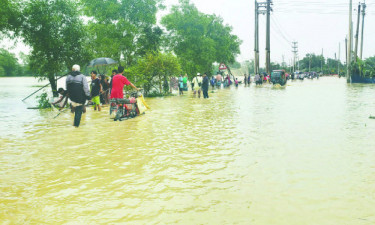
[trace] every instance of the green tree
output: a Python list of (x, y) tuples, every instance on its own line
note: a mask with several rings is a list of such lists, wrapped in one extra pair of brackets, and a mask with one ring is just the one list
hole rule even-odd
[(375, 75), (375, 57), (371, 57), (364, 60), (357, 58), (357, 62), (353, 61), (350, 67), (352, 71), (353, 74), (358, 74), (363, 77), (374, 77)]
[[(109, 0), (105, 1), (91, 0), (81, 0), (85, 15), (89, 17), (89, 27), (91, 43), (91, 48), (95, 57), (111, 57), (119, 61), (123, 55), (126, 65), (131, 65), (136, 62), (137, 58), (145, 54), (149, 51), (157, 50), (153, 44), (159, 43), (156, 39), (160, 36), (161, 29), (153, 28), (156, 23), (156, 14), (158, 9), (162, 7), (161, 0)], [(148, 37), (155, 42), (147, 42)]]
[(20, 54), (24, 61), (23, 65), (19, 63), (15, 55), (4, 49), (0, 49), (0, 77), (3, 76), (32, 76), (32, 74), (30, 70), (29, 69), (27, 61), (27, 56), (23, 55), (22, 53)]
[(14, 54), (10, 53), (6, 50), (4, 49), (0, 49), (0, 67), (3, 69), (0, 69), (0, 76), (17, 76), (20, 69), (20, 66)]
[(15, 0), (1, 0), (0, 3), (0, 32), (9, 31), (17, 31), (17, 30), (20, 25), (21, 19), (19, 9), (19, 2)]
[(232, 29), (230, 26), (223, 24), (223, 19), (215, 15), (209, 15), (199, 12), (196, 7), (187, 0), (180, 0), (180, 4), (172, 7), (170, 14), (169, 14), (162, 18), (162, 23), (168, 31), (168, 37), (170, 50), (173, 50), (175, 54), (179, 57), (183, 70), (187, 72), (191, 78), (198, 72), (210, 72), (214, 62), (230, 64), (235, 62), (235, 56), (240, 53), (239, 46), (241, 42), (236, 35), (231, 35)]
[(50, 83), (55, 96), (57, 95), (56, 77), (60, 72), (70, 70), (73, 64), (85, 65), (91, 57), (86, 47), (87, 37), (86, 30), (80, 18), (80, 14), (77, 10), (78, 6), (73, 0), (51, 0), (47, 1), (43, 0), (35, 0), (27, 3), (22, 13), (24, 15), (23, 22), (21, 27), (22, 35), (26, 43), (32, 47), (30, 58), (30, 69), (42, 79), (48, 79)]
[(240, 69), (241, 68), (241, 64), (239, 62), (235, 61), (235, 62), (228, 65), (231, 69)]
[(306, 55), (303, 59), (299, 61), (300, 69), (301, 71), (305, 71), (308, 72), (310, 68), (310, 71), (317, 71), (315, 72), (321, 71), (321, 66), (323, 65), (324, 67), (325, 63), (325, 58), (321, 55), (316, 55), (312, 53), (313, 54), (309, 53), (311, 54), (306, 54)]
[(375, 76), (375, 56), (371, 57), (370, 57), (364, 60), (366, 65), (366, 69), (368, 72), (367, 71), (366, 76), (371, 76), (371, 77)]
[(170, 53), (165, 53), (158, 52), (154, 53), (148, 53), (143, 57), (133, 66), (126, 70), (126, 74), (129, 79), (136, 81), (137, 86), (143, 86), (145, 91), (145, 95), (149, 94), (152, 90), (159, 90), (160, 93), (162, 93), (162, 85), (165, 80), (169, 81), (171, 76), (177, 76), (181, 71), (181, 67), (178, 61), (177, 57)]
[(247, 72), (247, 74), (253, 74), (254, 72), (254, 61), (253, 59), (251, 60), (246, 60), (246, 61), (242, 63), (242, 67), (245, 67)]
[(137, 55), (143, 56), (150, 52), (157, 52), (160, 50), (162, 43), (163, 39), (163, 30), (158, 26), (154, 26), (156, 27), (147, 27), (143, 28), (143, 31), (141, 35), (138, 40), (137, 45), (139, 46), (137, 50)]

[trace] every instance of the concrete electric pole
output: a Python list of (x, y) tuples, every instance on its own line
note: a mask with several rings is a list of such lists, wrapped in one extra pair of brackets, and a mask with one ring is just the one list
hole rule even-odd
[(339, 42), (339, 47), (338, 60), (338, 75), (340, 78), (340, 56), (341, 46)]
[(296, 70), (296, 60), (298, 53), (298, 42), (292, 42), (293, 46), (291, 47), (293, 48), (292, 52), (294, 53), (293, 66), (293, 72), (297, 71)]
[(366, 4), (364, 3), (362, 3), (362, 25), (361, 38), (361, 42), (360, 55), (360, 59), (362, 59), (363, 46), (363, 42), (364, 28), (364, 20), (365, 14)]
[(346, 77), (347, 79), (347, 83), (350, 83), (351, 81), (351, 70), (350, 66), (352, 61), (352, 0), (350, 0), (349, 3), (349, 29), (348, 36), (347, 57), (347, 73)]
[(258, 74), (259, 74), (259, 9), (258, 11), (259, 6), (257, 1), (255, 0), (255, 29), (254, 46), (254, 71), (255, 75)]
[(321, 72), (323, 75), (323, 63), (324, 57), (323, 53), (323, 49), (322, 47), (321, 61)]
[(359, 32), (360, 16), (361, 9), (361, 5), (359, 2), (358, 7), (358, 9), (357, 24), (355, 36), (355, 45), (354, 50), (355, 48), (354, 55), (354, 61), (357, 62), (358, 52), (358, 46)]
[(266, 70), (267, 74), (269, 74), (271, 73), (270, 62), (270, 18), (271, 4), (271, 0), (267, 0), (267, 11), (266, 34)]
[(269, 75), (270, 73), (270, 21), (270, 13), (272, 10), (271, 6), (272, 4), (272, 0), (268, 0), (265, 2), (258, 2), (255, 0), (255, 30), (254, 51), (255, 57), (254, 62), (255, 65), (254, 70), (255, 74), (259, 73), (259, 14), (265, 15), (267, 16), (266, 35), (266, 71)]

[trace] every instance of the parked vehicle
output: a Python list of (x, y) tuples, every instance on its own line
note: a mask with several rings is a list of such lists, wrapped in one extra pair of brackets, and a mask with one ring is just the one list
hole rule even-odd
[(297, 71), (295, 73), (295, 78), (297, 79), (304, 80), (305, 76), (305, 74), (303, 72)]
[(317, 77), (317, 73), (315, 72), (307, 72), (307, 78), (312, 79), (316, 77)]
[(273, 84), (281, 84), (279, 85), (284, 86), (286, 83), (287, 82), (285, 70), (275, 70), (271, 72), (270, 82)]

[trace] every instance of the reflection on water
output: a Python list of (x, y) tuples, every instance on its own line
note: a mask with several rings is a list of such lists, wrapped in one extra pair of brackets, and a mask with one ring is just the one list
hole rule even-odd
[(183, 96), (146, 99), (152, 109), (142, 116), (122, 122), (110, 121), (107, 108), (98, 113), (89, 108), (79, 129), (72, 127), (73, 116), (69, 112), (63, 113), (55, 119), (56, 111), (25, 110), (27, 106), (34, 104), (31, 99), (24, 104), (19, 100), (34, 91), (36, 82), (29, 78), (3, 78), (0, 87), (0, 142), (0, 220), (7, 224), (241, 224), (375, 224), (375, 218), (375, 139), (375, 121), (368, 119), (369, 114), (375, 114), (375, 104), (373, 100), (375, 87), (370, 85), (347, 85), (344, 79), (330, 78), (290, 82), (286, 88), (258, 87), (254, 86), (215, 90), (208, 100), (194, 98), (190, 92)]

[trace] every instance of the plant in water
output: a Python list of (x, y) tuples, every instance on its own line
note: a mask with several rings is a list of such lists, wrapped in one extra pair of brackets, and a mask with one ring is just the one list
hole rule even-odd
[(50, 105), (47, 93), (45, 93), (41, 94), (42, 95), (36, 97), (38, 100), (38, 108), (40, 109), (51, 108), (51, 103)]
[(373, 58), (369, 58), (365, 60), (361, 60), (360, 58), (357, 58), (357, 62), (353, 61), (350, 66), (351, 71), (355, 74), (359, 74), (362, 77), (375, 77), (375, 67), (373, 66), (374, 62), (373, 64), (374, 59)]

